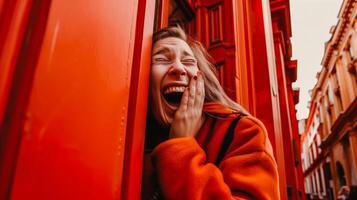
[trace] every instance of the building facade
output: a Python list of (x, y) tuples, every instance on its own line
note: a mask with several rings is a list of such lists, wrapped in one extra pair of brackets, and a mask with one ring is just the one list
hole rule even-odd
[(325, 45), (325, 52), (322, 61), (322, 69), (317, 76), (318, 80), (312, 91), (311, 97), (310, 110), (301, 142), (302, 146), (301, 158), (302, 158), (305, 181), (305, 190), (309, 197), (319, 199), (336, 199), (342, 186), (348, 186), (351, 191), (355, 190), (357, 183), (357, 116), (357, 79), (356, 75), (357, 63), (357, 3), (352, 0), (344, 0), (339, 12), (337, 25), (331, 28), (331, 38)]
[(271, 141), (278, 167), (281, 199), (304, 199), (303, 177), (300, 158), (300, 144), (295, 107), (299, 100), (299, 91), (291, 87), (297, 76), (297, 61), (291, 59), (291, 29), (289, 0), (135, 0), (131, 1), (121, 0), (93, 1), (79, 0), (74, 2), (57, 0), (45, 1), (18, 0), (8, 1), (0, 0), (0, 180), (0, 199), (131, 199), (140, 199), (142, 163), (144, 149), (145, 127), (148, 97), (149, 70), (151, 55), (151, 38), (153, 31), (169, 25), (180, 24), (192, 36), (204, 45), (212, 57), (217, 70), (217, 75), (228, 95), (265, 123)]
[(292, 89), (292, 83), (296, 81), (297, 75), (297, 60), (291, 60), (292, 53), (290, 39), (291, 35), (290, 6), (288, 0), (255, 1), (207, 0), (202, 0), (182, 2), (173, 0), (169, 1), (159, 1), (158, 16), (164, 16), (156, 22), (158, 28), (179, 23), (195, 38), (203, 43), (212, 57), (217, 70), (217, 75), (226, 92), (230, 97), (244, 106), (251, 113), (261, 119), (266, 126), (274, 151), (278, 166), (280, 177), (280, 190), (283, 199), (302, 199), (304, 195), (300, 157), (300, 141), (295, 106), (299, 100), (299, 89)]

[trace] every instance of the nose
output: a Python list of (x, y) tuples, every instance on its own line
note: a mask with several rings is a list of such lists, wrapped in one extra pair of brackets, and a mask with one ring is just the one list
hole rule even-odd
[(187, 75), (187, 72), (184, 65), (179, 61), (177, 61), (173, 63), (170, 69), (169, 74), (173, 76), (177, 76), (178, 77)]

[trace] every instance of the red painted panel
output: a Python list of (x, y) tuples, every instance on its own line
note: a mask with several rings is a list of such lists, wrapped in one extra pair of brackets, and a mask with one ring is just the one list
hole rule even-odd
[(281, 124), (281, 118), (280, 114), (278, 85), (275, 65), (274, 60), (275, 55), (274, 50), (271, 19), (270, 15), (269, 0), (259, 0), (257, 1), (249, 1), (247, 5), (249, 13), (247, 15), (251, 17), (250, 22), (253, 23), (249, 26), (254, 27), (252, 32), (253, 36), (252, 45), (253, 55), (254, 77), (256, 105), (256, 116), (263, 121), (267, 129), (269, 137), (274, 149), (274, 154), (277, 162), (279, 175), (280, 194), (282, 199), (286, 199), (287, 197), (285, 173), (285, 168), (283, 142)]
[[(292, 135), (292, 123), (288, 101), (288, 93), (287, 95), (288, 89), (286, 79), (284, 57), (281, 46), (282, 46), (281, 42), (278, 38), (279, 33), (275, 33), (275, 58), (276, 64), (277, 78), (279, 86), (279, 97), (280, 109), (282, 134), (283, 144), (284, 149), (285, 167), (285, 173), (290, 175), (286, 177), (286, 183), (291, 189), (291, 193), (288, 199), (298, 199), (298, 194), (297, 179), (295, 170), (294, 157), (292, 143), (293, 140)], [(278, 32), (280, 30), (275, 30), (274, 26), (274, 32)]]
[(152, 38), (154, 22), (155, 6), (155, 1), (145, 0), (139, 0), (137, 23), (135, 41), (134, 56), (131, 80), (129, 102), (128, 119), (126, 140), (125, 149), (125, 157), (122, 186), (122, 199), (131, 200), (140, 199), (141, 191), (142, 171), (145, 136), (147, 103), (149, 87), (149, 79), (151, 60)]
[(109, 0), (104, 2), (83, 0), (67, 1), (53, 0), (51, 6), (43, 44), (40, 51), (40, 56), (38, 61), (28, 108), (26, 112), (27, 118), (24, 125), (24, 131), (12, 190), (11, 199), (120, 199), (125, 137), (127, 118), (129, 91), (133, 54), (136, 16), (137, 12), (137, 1)]

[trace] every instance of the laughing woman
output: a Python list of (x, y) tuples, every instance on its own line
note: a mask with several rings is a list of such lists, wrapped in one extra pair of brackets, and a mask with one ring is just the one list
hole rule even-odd
[(208, 55), (200, 43), (189, 38), (180, 27), (170, 27), (154, 33), (153, 44), (150, 87), (150, 104), (148, 117), (147, 138), (145, 150), (142, 199), (196, 200), (207, 199), (217, 200), (234, 199), (279, 199), (277, 166), (272, 152), (272, 148), (263, 124), (249, 114), (238, 104), (233, 101), (225, 94), (214, 73), (214, 67), (208, 60)]

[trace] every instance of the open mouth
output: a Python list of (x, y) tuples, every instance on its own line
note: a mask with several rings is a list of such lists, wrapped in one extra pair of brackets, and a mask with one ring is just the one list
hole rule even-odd
[(167, 102), (172, 105), (178, 105), (180, 104), (183, 93), (184, 92), (172, 92), (174, 93), (165, 94), (164, 97)]
[(185, 87), (183, 86), (173, 86), (175, 87), (170, 87), (165, 90), (163, 95), (167, 103), (171, 104), (169, 105), (178, 106), (180, 104), (182, 96), (183, 96), (183, 91), (184, 93)]

